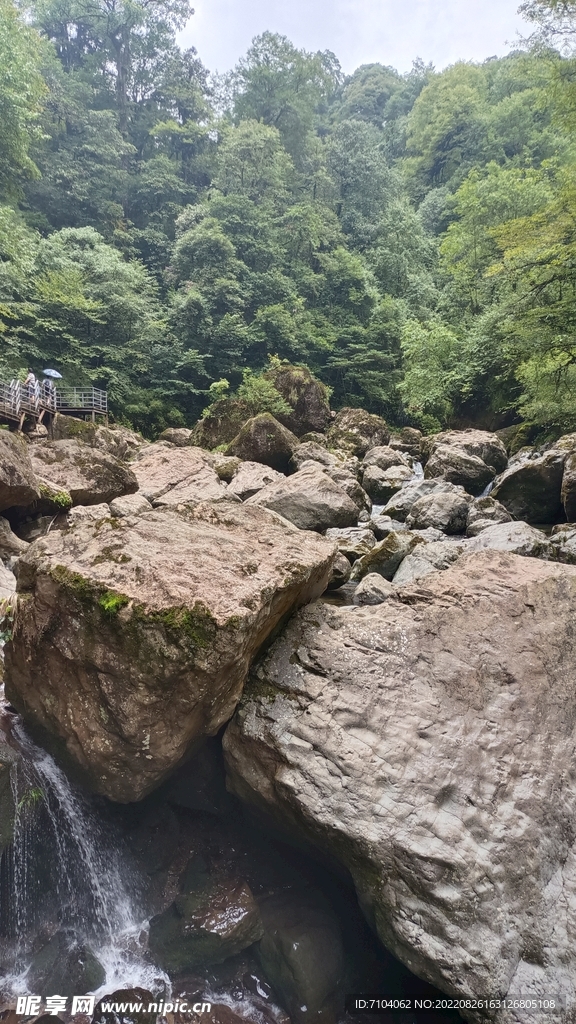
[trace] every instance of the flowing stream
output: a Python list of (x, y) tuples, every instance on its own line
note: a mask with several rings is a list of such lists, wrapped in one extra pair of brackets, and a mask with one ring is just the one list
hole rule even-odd
[(167, 976), (147, 959), (146, 947), (146, 918), (143, 883), (128, 853), (119, 844), (99, 809), (74, 787), (50, 755), (33, 743), (16, 717), (11, 724), (11, 738), (20, 755), (11, 768), (11, 785), (16, 812), (13, 844), (4, 872), (0, 906), (4, 948), (2, 962), (8, 964), (8, 972), (0, 975), (0, 992), (5, 998), (29, 992), (32, 955), (39, 933), (47, 937), (59, 930), (90, 949), (105, 971), (105, 980), (96, 993), (137, 986), (156, 992), (170, 988)]

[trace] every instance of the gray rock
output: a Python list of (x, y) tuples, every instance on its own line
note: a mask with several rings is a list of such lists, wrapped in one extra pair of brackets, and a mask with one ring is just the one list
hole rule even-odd
[(372, 448), (387, 445), (390, 436), (390, 432), (385, 420), (378, 416), (356, 408), (344, 408), (338, 412), (331, 427), (326, 433), (330, 447), (341, 449), (361, 458)]
[(245, 505), (256, 505), (270, 509), (278, 513), (302, 530), (313, 530), (322, 532), (328, 528), (354, 526), (358, 517), (358, 507), (340, 486), (316, 463), (310, 463), (293, 475), (274, 484), (265, 487), (246, 502)]
[(561, 499), (568, 522), (573, 522), (576, 518), (576, 453), (570, 452), (565, 461), (561, 489)]
[(30, 457), (34, 471), (40, 483), (40, 492), (44, 496), (43, 484), (49, 489), (46, 497), (58, 506), (58, 492), (62, 493), (62, 507), (71, 502), (75, 505), (94, 505), (110, 501), (121, 495), (133, 493), (138, 490), (138, 482), (132, 469), (111, 455), (77, 440), (69, 439), (30, 446)]
[(344, 529), (330, 529), (326, 531), (326, 538), (336, 542), (341, 553), (345, 555), (350, 562), (354, 562), (359, 558), (366, 554), (375, 546), (376, 542), (375, 535), (369, 528), (357, 527), (352, 527)]
[(246, 461), (241, 464), (228, 486), (228, 493), (233, 493), (243, 501), (254, 495), (264, 487), (286, 479), (282, 474), (260, 463)]
[(6, 430), (0, 429), (0, 512), (13, 506), (26, 506), (40, 497), (39, 484), (30, 457), (33, 446), (28, 447), (26, 443), (21, 437)]
[(193, 444), (193, 430), (186, 428), (175, 428), (171, 427), (164, 430), (159, 436), (159, 440), (166, 441), (178, 447), (184, 447)]
[(327, 450), (326, 446), (314, 441), (304, 441), (295, 448), (290, 461), (290, 467), (291, 471), (297, 471), (301, 468), (303, 464), (309, 461), (314, 461), (320, 463), (323, 467), (341, 468), (345, 460), (344, 456), (340, 457)]
[(371, 466), (375, 466), (382, 470), (386, 470), (392, 467), (402, 467), (411, 469), (410, 461), (405, 456), (402, 452), (395, 450), (389, 446), (379, 446), (371, 449), (366, 453), (362, 462), (362, 466), (363, 470)]
[(331, 478), (336, 483), (345, 491), (355, 504), (359, 512), (366, 512), (370, 513), (372, 509), (372, 502), (370, 497), (360, 484), (354, 474), (350, 472), (344, 466), (341, 468), (326, 467), (325, 471)]
[(311, 1024), (316, 1021), (329, 1022), (335, 1019), (340, 992), (345, 980), (344, 952), (339, 924), (333, 912), (321, 895), (310, 889), (299, 891), (293, 889), (263, 898), (259, 903), (264, 932), (258, 947), (258, 957), (267, 976), (288, 1011), (294, 1024)]
[(431, 573), (447, 569), (465, 550), (462, 545), (448, 543), (444, 540), (420, 545), (404, 559), (396, 573), (393, 580), (395, 587), (400, 587), (421, 579)]
[(370, 465), (365, 468), (362, 478), (362, 485), (374, 502), (385, 504), (397, 492), (414, 476), (411, 467), (400, 465), (393, 466), (384, 470), (375, 465)]
[(376, 544), (369, 553), (365, 555), (354, 563), (351, 579), (361, 580), (370, 573), (377, 573), (388, 580), (392, 580), (396, 571), (403, 560), (417, 545), (426, 543), (420, 538), (406, 531), (399, 533), (391, 532), (384, 540)]
[(460, 488), (461, 493), (432, 493), (421, 498), (413, 504), (406, 520), (410, 529), (425, 529), (432, 527), (448, 534), (456, 534), (465, 533), (470, 497)]
[(441, 477), (457, 485), (463, 486), (469, 494), (480, 495), (495, 476), (494, 467), (489, 467), (478, 455), (473, 455), (454, 445), (436, 445), (425, 467), (425, 478), (432, 478)]
[(480, 460), (486, 465), (493, 469), (493, 475), (505, 471), (508, 461), (507, 453), (502, 440), (494, 433), (471, 428), (461, 431), (451, 430), (432, 435), (422, 439), (421, 446), (423, 461), (427, 461), (439, 447), (451, 447)]
[(331, 578), (327, 585), (327, 590), (330, 591), (336, 590), (347, 584), (350, 579), (351, 573), (351, 565), (349, 560), (341, 551), (336, 557), (334, 561)]
[(549, 541), (542, 532), (523, 522), (512, 522), (492, 525), (467, 542), (467, 550), (471, 552), (484, 550), (507, 551), (519, 555), (541, 558), (550, 558), (552, 554)]
[(400, 521), (405, 521), (414, 503), (424, 496), (439, 493), (449, 493), (461, 495), (465, 493), (463, 488), (455, 485), (441, 478), (436, 479), (419, 479), (407, 484), (388, 501), (383, 510), (384, 514)]
[(105, 519), (110, 519), (110, 508), (108, 503), (101, 503), (97, 505), (86, 506), (80, 505), (70, 509), (66, 517), (68, 526), (71, 528), (83, 524), (93, 524)]
[(428, 528), (411, 530), (410, 532), (415, 535), (420, 537), (425, 541), (429, 543), (440, 542), (446, 543), (449, 539), (445, 533), (433, 527), (426, 527)]
[(16, 577), (0, 560), (0, 601), (11, 597), (16, 592)]
[(553, 449), (538, 457), (526, 459), (524, 455), (516, 462), (511, 461), (511, 467), (496, 480), (492, 495), (517, 519), (532, 523), (552, 523), (558, 518), (562, 510), (562, 499), (561, 492), (564, 469), (567, 454), (565, 450)]
[(477, 535), (488, 527), (497, 523), (501, 523), (510, 522), (512, 518), (506, 508), (491, 496), (478, 498), (469, 505), (466, 532), (467, 537), (472, 537)]
[[(576, 886), (576, 779), (572, 770), (576, 740), (576, 691), (572, 682), (576, 651), (576, 568), (487, 550), (461, 559), (444, 572), (429, 577), (425, 587), (403, 588), (397, 600), (353, 611), (317, 604), (299, 612), (253, 674), (240, 709), (224, 736), (230, 787), (240, 796), (338, 859), (350, 870), (363, 908), (385, 945), (414, 972), (452, 996), (561, 993), (576, 997), (576, 909), (573, 897)], [(485, 1018), (503, 1024), (528, 1024), (526, 1014), (489, 1010)]]
[(405, 427), (398, 434), (394, 434), (390, 437), (389, 446), (392, 450), (407, 454), (415, 460), (420, 460), (420, 451), (422, 439), (422, 432), (415, 428)]
[(380, 515), (373, 517), (370, 521), (370, 527), (378, 540), (383, 540), (392, 532), (402, 532), (408, 530), (406, 523), (393, 519), (389, 516), (385, 515)]
[(164, 442), (158, 442), (144, 450), (142, 456), (132, 464), (141, 494), (156, 507), (174, 507), (181, 504), (205, 501), (238, 500), (236, 496), (228, 493), (227, 488), (218, 477), (205, 453), (200, 449), (192, 446), (177, 448)]
[(152, 918), (150, 924), (149, 947), (157, 961), (168, 971), (180, 972), (202, 966), (219, 963), (249, 947), (263, 935), (263, 929), (259, 911), (249, 886), (239, 879), (202, 879), (203, 884), (198, 885), (198, 875), (188, 870), (193, 886), (190, 891), (182, 892), (164, 912)]
[(235, 456), (245, 461), (259, 462), (283, 473), (288, 472), (293, 454), (299, 444), (298, 438), (289, 430), (283, 426), (269, 413), (262, 413), (248, 420), (242, 427), (239, 433), (228, 446), (226, 450), (227, 455)]
[(365, 605), (375, 605), (380, 604), (396, 593), (395, 587), (386, 579), (377, 573), (368, 573), (361, 581), (356, 588), (353, 598), (353, 603), (358, 606)]
[(125, 495), (115, 499), (109, 503), (109, 508), (112, 515), (120, 518), (131, 515), (139, 515), (152, 510), (152, 505), (144, 496), (140, 491), (130, 495)]
[(31, 990), (52, 994), (57, 993), (68, 997), (93, 991), (101, 986), (106, 979), (106, 973), (101, 963), (86, 945), (79, 942), (74, 934), (66, 930), (60, 930), (33, 956), (27, 977)]
[(0, 558), (4, 559), (21, 554), (27, 549), (28, 543), (16, 535), (12, 530), (8, 521), (4, 518), (0, 516)]

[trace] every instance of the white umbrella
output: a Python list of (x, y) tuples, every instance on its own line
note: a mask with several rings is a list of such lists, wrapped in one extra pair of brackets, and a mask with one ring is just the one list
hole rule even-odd
[(62, 379), (62, 375), (57, 371), (53, 369), (45, 369), (43, 372), (44, 376), (49, 377), (55, 379)]

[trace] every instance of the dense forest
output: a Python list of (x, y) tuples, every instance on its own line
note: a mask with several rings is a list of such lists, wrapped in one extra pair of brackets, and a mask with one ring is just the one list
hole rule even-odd
[(190, 425), (215, 398), (240, 391), (265, 407), (276, 400), (260, 375), (273, 359), (308, 365), (331, 390), (333, 406), (359, 406), (431, 432), (447, 425), (501, 426), (522, 420), (548, 431), (576, 429), (576, 113), (576, 0), (530, 0), (522, 6), (527, 28), (525, 45), (502, 59), (457, 64), (439, 73), (419, 60), (405, 76), (382, 64), (367, 64), (345, 78), (334, 53), (299, 51), (287, 38), (267, 32), (256, 39), (231, 75), (213, 77), (195, 51), (178, 48), (177, 33), (192, 14), (187, 0), (35, 0), (17, 7), (9, 0), (0, 2), (0, 378), (51, 365), (61, 370), (67, 383), (91, 383), (109, 390), (114, 414), (150, 435), (168, 425)]

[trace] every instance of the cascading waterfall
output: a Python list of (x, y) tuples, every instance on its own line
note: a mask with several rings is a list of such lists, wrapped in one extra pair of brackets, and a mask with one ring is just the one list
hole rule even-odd
[(0, 918), (8, 948), (2, 962), (9, 963), (8, 972), (0, 976), (0, 992), (5, 998), (27, 992), (32, 945), (39, 931), (48, 934), (65, 929), (93, 952), (104, 969), (106, 978), (97, 994), (138, 985), (154, 992), (169, 989), (168, 977), (147, 958), (145, 945), (146, 927), (143, 884), (129, 854), (118, 844), (104, 818), (85, 796), (72, 785), (52, 757), (30, 740), (18, 719), (11, 726), (11, 733), (21, 756), (11, 769), (12, 792), (16, 809), (13, 841), (0, 895)]

